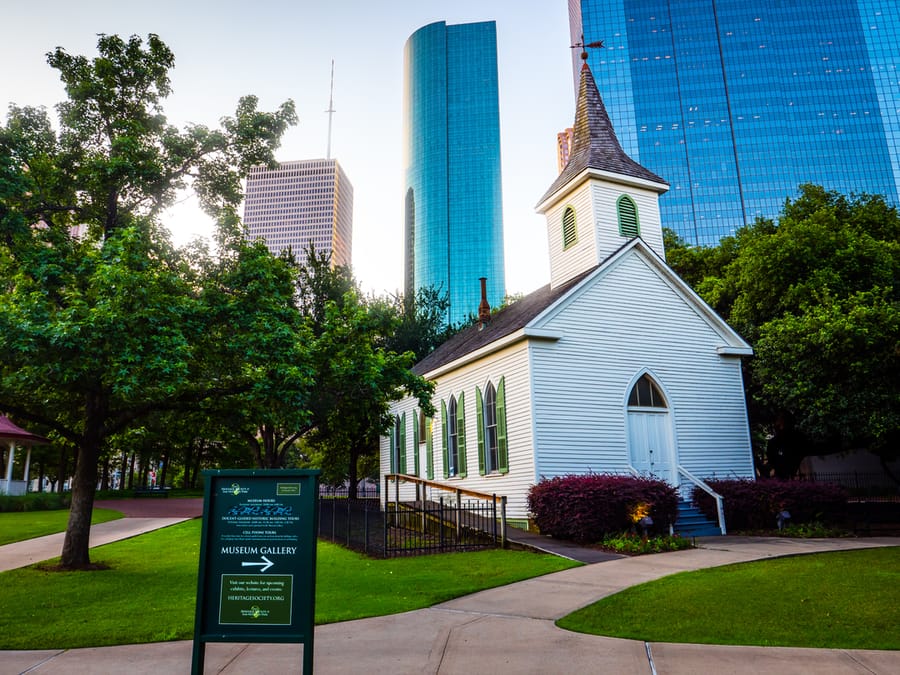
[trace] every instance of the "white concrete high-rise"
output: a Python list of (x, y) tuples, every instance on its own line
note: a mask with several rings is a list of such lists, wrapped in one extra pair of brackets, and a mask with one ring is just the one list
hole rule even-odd
[(244, 212), (244, 225), (249, 239), (263, 238), (271, 252), (276, 254), (291, 248), (300, 263), (305, 262), (305, 251), (311, 242), (316, 251), (330, 254), (332, 265), (350, 266), (352, 254), (353, 187), (336, 159), (316, 159), (280, 163), (277, 168), (253, 167), (247, 179)]

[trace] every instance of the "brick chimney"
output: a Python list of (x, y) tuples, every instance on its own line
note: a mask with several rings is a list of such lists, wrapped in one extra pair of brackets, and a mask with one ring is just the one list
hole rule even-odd
[(486, 282), (488, 278), (484, 277), (480, 277), (481, 291), (481, 298), (478, 310), (478, 320), (480, 324), (480, 329), (483, 329), (491, 320), (491, 308), (487, 298)]

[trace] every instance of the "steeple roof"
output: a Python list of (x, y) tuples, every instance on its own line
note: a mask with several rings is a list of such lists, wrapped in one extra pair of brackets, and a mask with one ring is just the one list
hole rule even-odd
[(616, 174), (659, 184), (668, 188), (666, 181), (633, 160), (626, 154), (619, 143), (589, 67), (585, 61), (582, 66), (580, 83), (575, 115), (573, 144), (567, 165), (539, 202), (538, 206), (587, 169)]

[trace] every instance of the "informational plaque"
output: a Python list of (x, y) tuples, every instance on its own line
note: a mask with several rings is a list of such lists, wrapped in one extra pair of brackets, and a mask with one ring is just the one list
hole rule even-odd
[(202, 674), (206, 642), (295, 642), (303, 644), (303, 674), (312, 673), (315, 589), (316, 538), (319, 470), (204, 470), (205, 489), (195, 622), (192, 673)]

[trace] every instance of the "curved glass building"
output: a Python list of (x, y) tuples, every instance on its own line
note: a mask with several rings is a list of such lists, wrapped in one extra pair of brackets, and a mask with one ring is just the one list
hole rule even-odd
[(603, 40), (604, 48), (590, 50), (589, 64), (626, 153), (669, 182), (672, 189), (660, 199), (663, 223), (693, 244), (711, 244), (759, 216), (776, 217), (787, 197), (795, 196), (800, 183), (816, 183), (840, 192), (880, 194), (896, 205), (900, 186), (900, 11), (894, 0), (570, 0), (570, 25), (573, 42)]
[(505, 293), (502, 217), (498, 78), (495, 22), (484, 22), (454, 25), (438, 22), (420, 28), (407, 41), (404, 52), (404, 80), (405, 252), (405, 292), (408, 298), (420, 287), (433, 287), (450, 296), (448, 323), (459, 323), (477, 314), (481, 296), (480, 277), (487, 278), (487, 300), (495, 307), (502, 303)]

